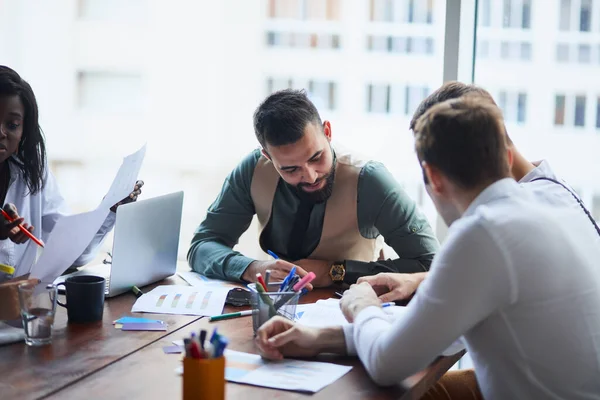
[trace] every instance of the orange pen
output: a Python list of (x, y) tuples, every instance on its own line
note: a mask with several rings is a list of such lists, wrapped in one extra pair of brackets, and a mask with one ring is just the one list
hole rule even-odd
[[(37, 238), (28, 230), (21, 224), (18, 225), (18, 226), (20, 230), (34, 242), (38, 245), (43, 248), (44, 244), (41, 240)], [(5, 219), (9, 221), (9, 222), (13, 222), (14, 221), (5, 210), (0, 208), (0, 210)]]

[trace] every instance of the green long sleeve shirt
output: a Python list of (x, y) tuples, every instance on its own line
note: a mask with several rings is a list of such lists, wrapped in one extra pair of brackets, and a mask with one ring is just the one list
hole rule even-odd
[[(373, 262), (363, 262), (355, 260), (346, 260), (346, 283), (353, 283), (358, 277), (383, 272), (421, 272), (428, 269), (439, 244), (428, 222), (415, 203), (381, 163), (371, 161), (363, 166), (358, 179), (357, 214), (360, 233), (366, 238), (375, 238), (382, 234), (384, 241), (400, 255), (398, 259)], [(241, 281), (245, 270), (253, 260), (233, 250), (240, 237), (248, 228), (255, 213), (250, 191), (254, 170), (261, 155), (260, 150), (255, 150), (242, 160), (226, 179), (219, 195), (209, 208), (205, 219), (196, 230), (188, 254), (188, 261), (193, 270), (212, 278)], [(278, 254), (287, 254), (287, 245), (300, 200), (295, 193), (295, 189), (287, 184), (279, 184), (273, 200), (273, 219), (265, 242), (269, 244), (269, 249)], [(306, 259), (318, 245), (322, 231), (326, 203), (313, 205), (302, 250)]]

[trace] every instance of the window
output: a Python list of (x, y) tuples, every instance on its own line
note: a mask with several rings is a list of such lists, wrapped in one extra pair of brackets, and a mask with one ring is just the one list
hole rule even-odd
[(502, 90), (498, 94), (497, 99), (498, 107), (502, 110), (505, 121), (510, 122), (515, 122), (521, 124), (526, 122), (527, 98), (527, 94), (523, 92), (508, 91)]
[(524, 61), (528, 61), (531, 60), (532, 54), (531, 55), (532, 49), (531, 43), (527, 42), (521, 42), (520, 47), (520, 59)]
[(336, 86), (335, 82), (329, 81), (324, 81), (310, 80), (308, 86), (308, 93), (311, 98), (315, 104), (318, 104), (325, 108), (329, 110), (334, 110), (336, 107)]
[(509, 59), (510, 55), (510, 43), (508, 42), (503, 42), (505, 41), (501, 42), (501, 58), (504, 59)]
[(476, 54), (477, 58), (481, 59), (485, 59), (489, 57), (489, 41), (487, 40), (478, 40), (477, 43), (477, 50)]
[(367, 87), (367, 111), (370, 113), (389, 113), (390, 109), (390, 85), (378, 84), (369, 84)]
[(408, 54), (412, 53), (417, 54), (433, 54), (434, 46), (433, 38), (429, 37), (402, 37), (380, 36), (367, 36), (367, 49), (373, 51), (390, 52)]
[(557, 51), (556, 58), (558, 62), (568, 62), (569, 58), (569, 45), (566, 43), (559, 43), (557, 46)]
[(339, 20), (340, 16), (340, 0), (269, 0), (268, 11), (268, 17), (272, 19), (290, 19), (323, 21), (328, 20)]
[(571, 9), (571, 0), (561, 0), (560, 6), (559, 19), (560, 17), (559, 26), (560, 31), (567, 31), (570, 29)]
[(503, 27), (507, 28), (511, 26), (511, 6), (512, 0), (504, 0), (503, 3)]
[(276, 32), (270, 31), (266, 33), (266, 42), (268, 47), (299, 48), (338, 49), (340, 48), (340, 35), (336, 34), (318, 34), (286, 32)]
[(78, 73), (78, 106), (80, 110), (103, 113), (122, 113), (126, 114), (139, 113), (143, 111), (143, 98), (144, 98), (142, 78), (140, 74), (103, 71), (82, 71)]
[(581, 0), (580, 20), (579, 29), (582, 32), (590, 32), (591, 22), (592, 4), (592, 0)]
[(479, 3), (479, 22), (480, 26), (485, 27), (489, 27), (491, 26), (490, 9), (490, 1), (492, 0), (481, 0)]
[(529, 29), (531, 26), (531, 0), (523, 0), (523, 1), (522, 24), (523, 25), (521, 25), (523, 29)]
[(586, 97), (581, 95), (579, 95), (575, 97), (575, 116), (574, 125), (580, 127), (586, 126), (585, 125), (585, 115), (586, 101)]
[(425, 97), (429, 94), (429, 90), (427, 87), (423, 87), (407, 86), (405, 90), (405, 115), (410, 116), (414, 113), (418, 106)]
[(565, 117), (566, 103), (566, 99), (565, 95), (556, 95), (555, 98), (555, 111), (554, 124), (558, 126), (562, 126), (564, 125)]
[(590, 45), (584, 44), (580, 44), (578, 48), (578, 61), (581, 63), (590, 63), (591, 61), (591, 49)]
[(597, 100), (597, 104), (596, 121), (596, 128), (600, 129), (600, 96), (598, 96)]
[(519, 93), (518, 95), (517, 116), (517, 122), (522, 123), (526, 122), (527, 95), (524, 93)]
[(377, 22), (415, 23), (422, 24), (432, 24), (433, 20), (434, 0), (370, 0), (370, 20)]

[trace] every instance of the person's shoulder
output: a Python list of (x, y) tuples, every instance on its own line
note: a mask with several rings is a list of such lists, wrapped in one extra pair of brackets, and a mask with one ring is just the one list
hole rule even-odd
[(375, 194), (380, 193), (386, 195), (394, 191), (401, 191), (401, 186), (382, 162), (372, 160), (367, 162), (362, 166), (359, 177), (359, 187), (362, 187), (370, 193)]

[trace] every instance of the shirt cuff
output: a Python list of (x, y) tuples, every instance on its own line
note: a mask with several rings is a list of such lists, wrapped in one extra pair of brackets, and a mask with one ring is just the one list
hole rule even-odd
[(243, 281), (242, 277), (245, 271), (251, 263), (255, 261), (254, 259), (241, 255), (237, 255), (228, 260), (228, 267), (225, 272), (227, 276), (238, 280), (239, 281)]
[(347, 356), (348, 355), (354, 356), (357, 355), (355, 343), (354, 345), (354, 325), (352, 324), (347, 324), (342, 326), (345, 339)]

